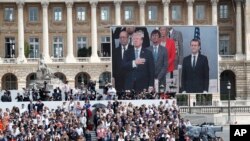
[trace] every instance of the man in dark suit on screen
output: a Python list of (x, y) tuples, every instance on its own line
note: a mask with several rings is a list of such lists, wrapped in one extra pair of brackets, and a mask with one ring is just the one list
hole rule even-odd
[(165, 46), (160, 45), (160, 42), (161, 34), (159, 30), (153, 30), (151, 33), (151, 40), (153, 44), (153, 45), (147, 48), (149, 50), (152, 52), (154, 59), (155, 69), (154, 78), (159, 82), (158, 86), (164, 85), (165, 88), (166, 82), (166, 69), (168, 65), (168, 59), (167, 50)]
[(200, 40), (196, 39), (192, 39), (190, 43), (191, 53), (192, 54), (188, 56), (183, 59), (182, 80), (182, 92), (185, 93), (206, 93), (208, 92), (209, 82), (209, 70), (208, 61), (207, 57), (201, 54), (200, 53), (200, 44), (201, 46)]
[(115, 86), (116, 90), (120, 92), (125, 90), (124, 87), (124, 82), (126, 75), (126, 70), (125, 72), (122, 68), (122, 60), (123, 62), (125, 52), (129, 49), (133, 48), (133, 46), (129, 45), (128, 42), (128, 33), (126, 31), (122, 31), (119, 36), (119, 46), (113, 50), (113, 62), (112, 60), (113, 68), (113, 74), (115, 81)]
[(136, 92), (140, 92), (144, 89), (149, 89), (147, 90), (151, 91), (153, 90), (154, 82), (154, 62), (152, 53), (144, 47), (142, 47), (144, 34), (140, 31), (134, 32), (132, 37), (134, 48), (130, 49), (125, 52), (124, 59), (122, 64), (122, 68), (127, 71), (128, 71), (127, 75), (125, 79), (125, 88), (126, 90), (130, 90), (134, 89)]

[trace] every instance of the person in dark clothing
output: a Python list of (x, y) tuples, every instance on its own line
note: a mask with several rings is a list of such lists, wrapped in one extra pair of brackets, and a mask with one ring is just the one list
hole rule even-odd
[(17, 99), (18, 103), (19, 102), (23, 101), (23, 97), (24, 96), (20, 95), (20, 93), (17, 93), (17, 97), (14, 99)]
[(38, 113), (43, 110), (43, 107), (44, 105), (41, 101), (40, 99), (35, 105), (37, 107), (37, 111)]
[(91, 141), (91, 135), (89, 129), (86, 129), (85, 137), (86, 141)]
[(29, 105), (28, 103), (28, 110), (30, 114), (33, 110), (34, 110), (35, 106), (36, 105), (31, 102), (33, 101), (30, 101)]

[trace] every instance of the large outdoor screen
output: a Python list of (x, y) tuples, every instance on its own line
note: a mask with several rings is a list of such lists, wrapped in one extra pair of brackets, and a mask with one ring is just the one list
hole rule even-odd
[(112, 44), (112, 74), (115, 88), (118, 92), (132, 90), (137, 92), (148, 91), (152, 90), (157, 92), (162, 91), (169, 93), (218, 93), (218, 30), (217, 26), (111, 26)]

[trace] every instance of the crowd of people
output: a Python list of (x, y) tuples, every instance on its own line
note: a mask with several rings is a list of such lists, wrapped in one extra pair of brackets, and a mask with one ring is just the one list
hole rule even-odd
[(21, 108), (13, 106), (13, 109), (0, 109), (0, 141), (14, 140), (19, 141), (48, 141), (53, 140), (73, 141), (82, 140), (91, 141), (91, 136), (90, 131), (92, 130), (96, 131), (96, 136), (99, 141), (129, 141), (131, 140), (148, 141), (154, 140), (159, 141), (167, 140), (171, 141), (180, 140), (180, 141), (184, 140), (184, 136), (186, 127), (189, 123), (184, 122), (180, 117), (178, 107), (175, 101), (170, 102), (167, 100), (162, 101), (158, 104), (148, 105), (143, 104), (139, 106), (135, 106), (131, 103), (124, 103), (120, 101), (109, 101), (108, 104), (100, 106), (90, 105), (87, 99), (83, 105), (78, 101), (71, 100), (67, 102), (62, 102), (62, 105), (58, 105), (56, 109), (52, 109), (43, 104), (43, 102), (39, 100), (35, 102), (30, 101), (29, 105), (22, 104)]

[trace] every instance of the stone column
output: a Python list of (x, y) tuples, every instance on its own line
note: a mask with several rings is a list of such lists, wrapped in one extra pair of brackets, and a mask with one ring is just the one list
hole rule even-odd
[(68, 63), (73, 62), (75, 62), (75, 58), (73, 54), (73, 32), (72, 21), (73, 23), (72, 18), (72, 10), (73, 2), (72, 0), (68, 0), (66, 1), (67, 13), (67, 53), (65, 61)]
[(217, 9), (217, 5), (219, 0), (211, 0), (212, 8), (212, 25), (217, 25), (217, 20), (218, 16)]
[(121, 25), (121, 4), (122, 0), (114, 0), (115, 8), (115, 24), (117, 25)]
[(195, 0), (185, 0), (187, 1), (188, 9), (188, 25), (193, 25), (193, 4)]
[(245, 18), (245, 26), (244, 24), (245, 28), (245, 48), (246, 56), (246, 60), (250, 60), (250, 1), (246, 0), (245, 3), (245, 16), (244, 14)]
[(236, 39), (236, 59), (242, 59), (243, 54), (242, 53), (242, 20), (241, 15), (242, 17), (241, 12), (242, 0), (235, 0), (236, 4), (236, 36), (237, 34)]
[(169, 25), (169, 5), (171, 0), (162, 0), (163, 6), (163, 24), (165, 25)]
[(43, 41), (42, 39), (43, 45), (43, 54), (45, 63), (47, 63), (51, 62), (51, 59), (49, 53), (49, 39), (48, 24), (48, 8), (49, 2), (48, 0), (44, 0), (40, 3), (42, 4), (43, 18)]
[(140, 25), (145, 25), (145, 8), (146, 0), (138, 0), (139, 8), (140, 6), (139, 11), (140, 11), (139, 14), (140, 12), (139, 18), (140, 16)]
[(98, 48), (97, 43), (97, 19), (96, 21), (97, 16), (96, 11), (96, 7), (98, 3), (98, 0), (92, 0), (90, 1), (91, 9), (91, 34), (92, 48), (92, 52), (90, 60), (92, 62), (100, 62), (100, 58), (98, 57), (97, 50), (97, 46)]
[(24, 24), (23, 11), (24, 1), (20, 0), (17, 0), (18, 13), (18, 54), (17, 61), (18, 63), (22, 63), (27, 62), (26, 57), (25, 59), (24, 48)]

